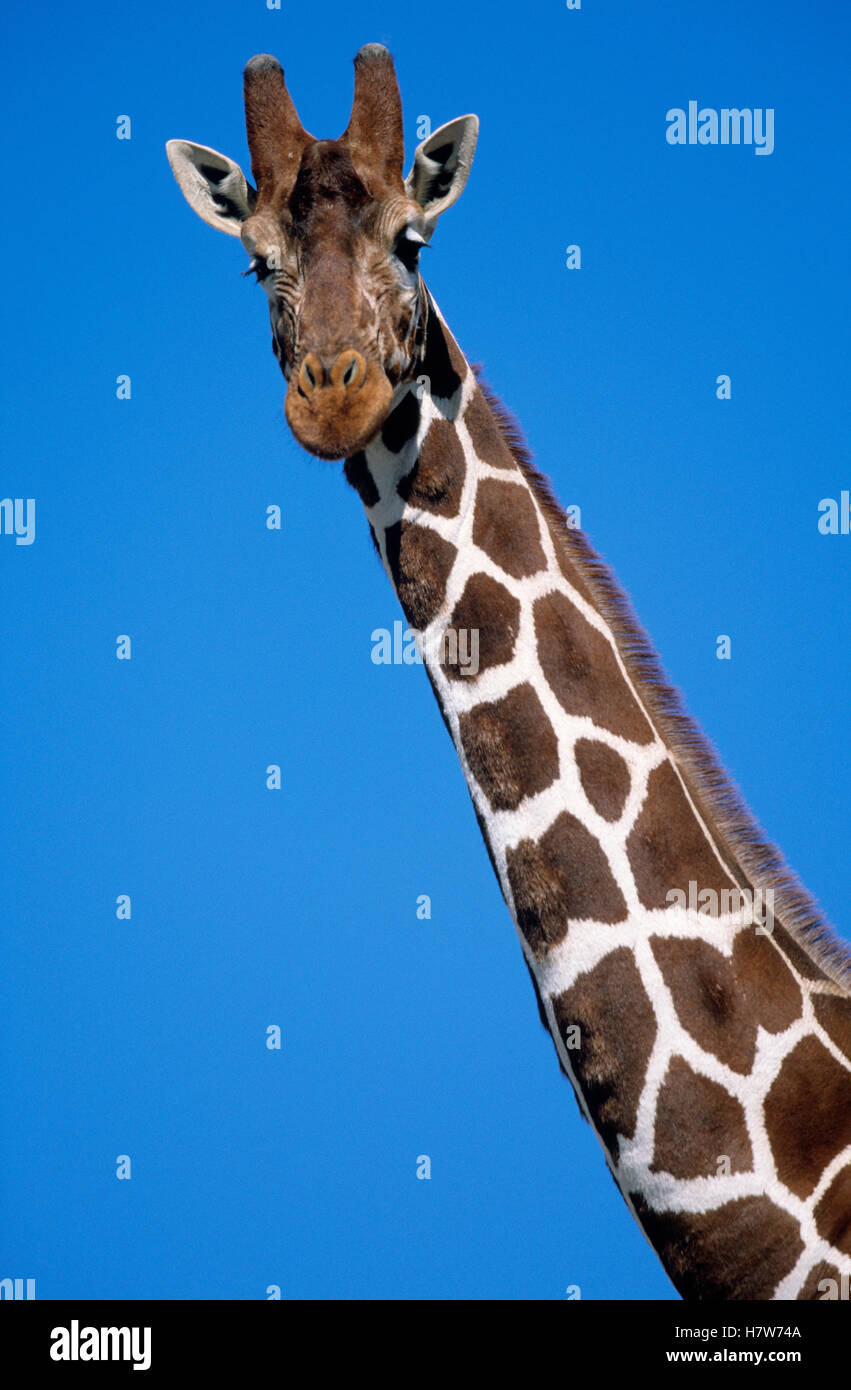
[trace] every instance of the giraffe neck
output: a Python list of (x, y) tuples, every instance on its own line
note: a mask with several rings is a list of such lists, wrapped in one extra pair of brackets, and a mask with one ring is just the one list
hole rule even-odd
[[(346, 476), (362, 497), (375, 543), (413, 631), (468, 783), (476, 814), (534, 981), (541, 1015), (621, 1191), (679, 1291), (688, 1298), (822, 1298), (851, 1279), (851, 998), (839, 953), (799, 928), (811, 904), (789, 895), (777, 852), (743, 836), (716, 767), (700, 775), (699, 735), (649, 675), (639, 636), (619, 623), (613, 582), (578, 532), (570, 533), (431, 302), (418, 381), (400, 389), (380, 437), (346, 463)], [(772, 871), (776, 871), (780, 909), (773, 903)]]

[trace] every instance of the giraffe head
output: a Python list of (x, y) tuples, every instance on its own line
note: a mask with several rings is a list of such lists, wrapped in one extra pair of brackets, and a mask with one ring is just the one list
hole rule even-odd
[(418, 147), (408, 178), (402, 178), (403, 144), (401, 100), (391, 56), (383, 46), (370, 43), (356, 55), (354, 100), (349, 125), (338, 140), (317, 140), (303, 129), (286, 87), (281, 65), (269, 54), (252, 57), (243, 72), (246, 127), (256, 191), (233, 160), (209, 148), (181, 140), (168, 141), (167, 151), (172, 170), (189, 204), (205, 222), (242, 240), (269, 301), (273, 347), (287, 382), (285, 415), (296, 438), (309, 452), (328, 460), (351, 456), (377, 434), (390, 411), (396, 389), (416, 375), (427, 302), (418, 267), (419, 250), (429, 240), (440, 214), (458, 198), (466, 182), (477, 138), (478, 118), (465, 115), (437, 129)]

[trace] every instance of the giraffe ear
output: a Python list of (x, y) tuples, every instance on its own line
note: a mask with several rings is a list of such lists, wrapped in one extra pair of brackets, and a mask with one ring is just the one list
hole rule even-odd
[(257, 195), (235, 162), (214, 150), (188, 141), (173, 139), (167, 142), (166, 151), (172, 171), (190, 207), (208, 224), (232, 236), (239, 237), (242, 222), (254, 212)]
[(433, 228), (441, 214), (457, 200), (464, 188), (471, 166), (478, 136), (478, 118), (474, 115), (465, 115), (445, 124), (431, 134), (416, 150), (413, 165), (405, 181), (406, 194), (421, 205), (427, 223)]

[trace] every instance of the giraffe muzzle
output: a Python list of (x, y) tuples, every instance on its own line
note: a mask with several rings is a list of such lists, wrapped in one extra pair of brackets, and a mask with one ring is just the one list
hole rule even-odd
[(378, 432), (390, 408), (392, 388), (383, 369), (352, 347), (330, 357), (317, 351), (307, 352), (290, 380), (285, 406), (286, 419), (298, 442), (311, 453), (323, 459), (347, 457), (361, 449)]
[(326, 385), (342, 387), (346, 392), (356, 392), (363, 384), (367, 374), (366, 362), (360, 353), (352, 349), (347, 349), (337, 357), (330, 368), (326, 367), (316, 353), (308, 353), (303, 362), (298, 377), (298, 385), (303, 394), (309, 398)]

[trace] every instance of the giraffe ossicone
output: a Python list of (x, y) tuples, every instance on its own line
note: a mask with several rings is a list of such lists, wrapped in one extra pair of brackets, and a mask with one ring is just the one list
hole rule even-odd
[[(275, 352), (287, 383), (286, 417), (297, 440), (321, 458), (345, 459), (345, 475), (362, 499), (374, 543), (420, 647), (535, 987), (540, 1014), (621, 1192), (680, 1293), (692, 1299), (830, 1299), (847, 1295), (851, 1273), (851, 958), (755, 823), (671, 688), (616, 581), (579, 530), (569, 525), (506, 415), (462, 354), (419, 273), (418, 253), (467, 182), (479, 125), (472, 115), (449, 122), (422, 142), (404, 179), (401, 103), (391, 56), (381, 45), (367, 45), (355, 58), (355, 92), (350, 122), (339, 140), (316, 140), (302, 128), (276, 59), (261, 54), (244, 69), (244, 99), (254, 187), (226, 155), (186, 141), (169, 141), (171, 167), (190, 205), (209, 225), (242, 239), (268, 298)], [(477, 670), (461, 671), (446, 636), (477, 633)]]

